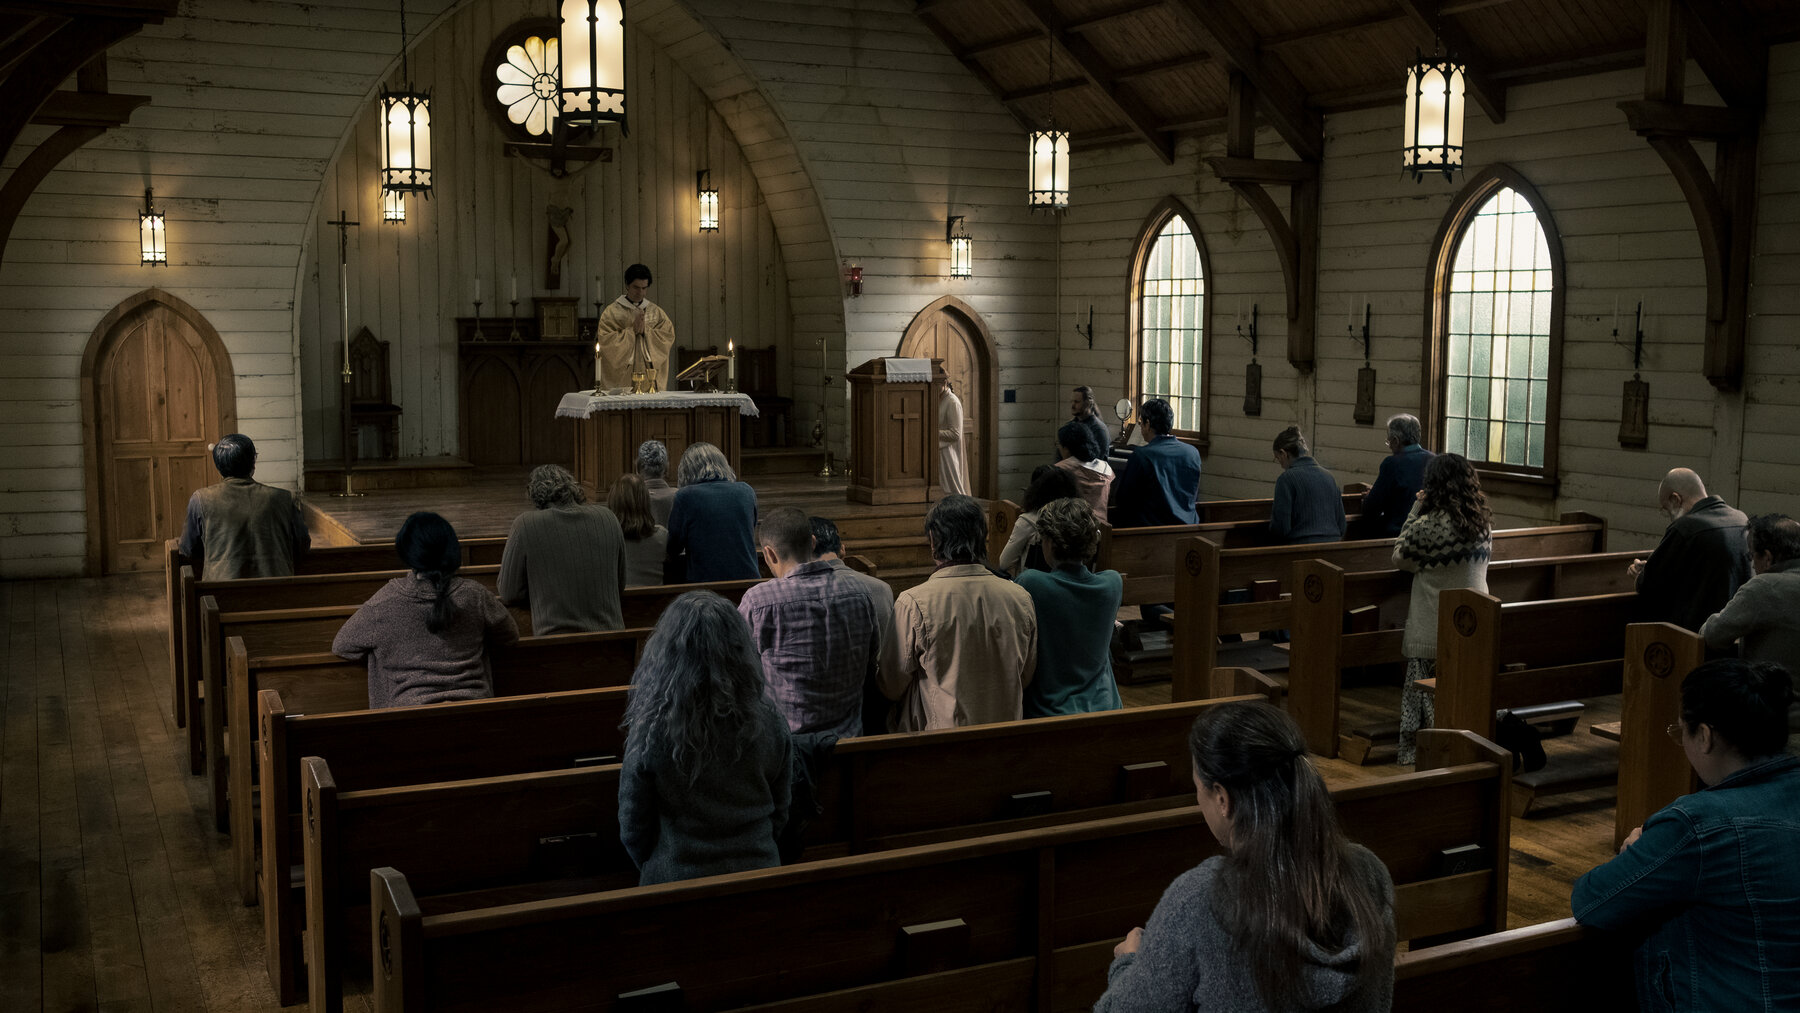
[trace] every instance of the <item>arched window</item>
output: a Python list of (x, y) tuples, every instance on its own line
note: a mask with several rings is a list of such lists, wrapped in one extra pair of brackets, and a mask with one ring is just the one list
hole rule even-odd
[(1426, 390), (1433, 449), (1461, 454), (1475, 462), (1485, 482), (1516, 492), (1534, 487), (1555, 488), (1563, 281), (1560, 243), (1545, 205), (1530, 184), (1510, 169), (1496, 166), (1470, 183), (1445, 219), (1434, 249), (1433, 292)]
[(1192, 214), (1179, 202), (1169, 197), (1148, 217), (1139, 237), (1131, 273), (1129, 367), (1132, 400), (1154, 397), (1166, 399), (1174, 410), (1176, 432), (1204, 445), (1207, 428), (1208, 344), (1210, 333), (1206, 288), (1209, 271), (1207, 255)]

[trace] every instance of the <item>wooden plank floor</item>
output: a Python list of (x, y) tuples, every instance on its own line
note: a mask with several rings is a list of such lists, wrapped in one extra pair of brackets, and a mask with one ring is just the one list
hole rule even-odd
[[(0, 687), (0, 1011), (258, 1011), (278, 1009), (264, 969), (260, 914), (236, 900), (226, 839), (210, 829), (203, 780), (186, 775), (182, 736), (168, 715), (166, 630), (160, 607), (161, 574), (0, 584), (5, 682)], [(1568, 797), (1539, 817), (1514, 822), (1511, 920), (1515, 926), (1564, 916), (1571, 880), (1608, 855), (1612, 812), (1610, 791)], [(1397, 709), (1397, 688), (1353, 690), (1347, 709), (1357, 717)], [(1359, 768), (1336, 761), (1320, 761), (1328, 780), (1337, 783), (1394, 775), (1393, 764)], [(1549, 744), (1552, 751), (1597, 748), (1584, 729)], [(1167, 699), (1167, 684), (1129, 688), (1133, 704)], [(1591, 709), (1590, 721), (1617, 718), (1617, 698)], [(352, 995), (347, 1010), (367, 1011), (366, 999)]]

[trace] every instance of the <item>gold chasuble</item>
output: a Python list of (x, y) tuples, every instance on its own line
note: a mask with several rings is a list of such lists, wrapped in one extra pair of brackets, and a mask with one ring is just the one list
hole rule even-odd
[(661, 391), (670, 389), (670, 356), (676, 337), (672, 321), (660, 307), (647, 299), (635, 305), (622, 294), (606, 307), (599, 317), (597, 330), (598, 360), (601, 373), (596, 385), (601, 389), (630, 387), (633, 356), (636, 346), (635, 317), (640, 308), (645, 314), (644, 338), (652, 373)]

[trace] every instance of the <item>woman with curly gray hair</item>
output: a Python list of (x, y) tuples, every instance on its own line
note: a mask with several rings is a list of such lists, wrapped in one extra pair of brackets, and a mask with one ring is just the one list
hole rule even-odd
[(790, 795), (790, 746), (786, 722), (766, 698), (760, 657), (745, 619), (729, 601), (710, 591), (691, 591), (675, 599), (658, 621), (635, 672), (625, 722), (627, 736), (619, 786), (620, 841), (640, 870), (640, 885), (776, 866), (780, 863), (777, 840), (787, 820)]
[(665, 575), (670, 583), (755, 579), (761, 575), (754, 536), (757, 513), (755, 490), (747, 484), (738, 481), (723, 452), (711, 443), (697, 442), (689, 445), (682, 455), (678, 471), (680, 485), (669, 515)]
[(509, 605), (529, 607), (534, 634), (621, 629), (623, 624), (620, 592), (625, 580), (624, 536), (617, 518), (605, 506), (585, 504), (585, 493), (569, 471), (557, 465), (542, 465), (531, 471), (526, 489), (535, 508), (516, 516), (505, 543), (498, 582), (499, 597)]
[(1023, 716), (1034, 717), (1117, 709), (1123, 705), (1112, 674), (1111, 651), (1112, 634), (1122, 598), (1122, 575), (1113, 569), (1095, 573), (1087, 567), (1098, 546), (1099, 532), (1092, 510), (1083, 498), (1062, 498), (1045, 505), (1039, 512), (1037, 527), (1049, 571), (1026, 570), (1016, 580), (1031, 595), (1037, 619), (1038, 661), (1036, 675), (1024, 691)]

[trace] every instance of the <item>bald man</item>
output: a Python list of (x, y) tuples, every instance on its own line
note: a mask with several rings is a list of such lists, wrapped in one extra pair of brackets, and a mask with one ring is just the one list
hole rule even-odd
[(1634, 560), (1629, 569), (1636, 579), (1639, 618), (1644, 621), (1670, 622), (1697, 633), (1707, 618), (1722, 608), (1753, 574), (1745, 537), (1746, 516), (1716, 496), (1708, 495), (1699, 475), (1690, 469), (1680, 468), (1670, 471), (1658, 486), (1658, 507), (1671, 520), (1659, 544), (1648, 560)]

